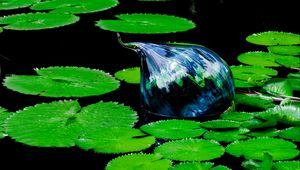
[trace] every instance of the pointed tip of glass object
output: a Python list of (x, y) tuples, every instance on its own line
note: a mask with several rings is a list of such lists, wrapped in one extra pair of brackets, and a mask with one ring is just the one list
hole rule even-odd
[(162, 116), (184, 118), (189, 118), (207, 116), (218, 114), (226, 110), (232, 103), (234, 95), (234, 83), (231, 71), (226, 62), (219, 57), (216, 53), (203, 46), (193, 45), (154, 44), (150, 43), (133, 42), (135, 43), (127, 43), (141, 56), (141, 91), (142, 107), (148, 112)]

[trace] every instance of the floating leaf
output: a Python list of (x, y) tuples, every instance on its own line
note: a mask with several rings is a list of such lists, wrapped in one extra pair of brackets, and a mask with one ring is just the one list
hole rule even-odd
[(243, 81), (238, 79), (234, 79), (234, 83), (236, 88), (249, 88), (259, 86), (261, 85), (254, 82)]
[(244, 141), (239, 141), (229, 144), (226, 148), (226, 152), (227, 152), (232, 155), (238, 157), (245, 156), (247, 160), (248, 159), (252, 159), (261, 160), (263, 159), (266, 152), (272, 156), (273, 160), (283, 160), (290, 159), (294, 158), (299, 155), (299, 151), (296, 149), (296, 145), (288, 141), (282, 139), (268, 138), (257, 138), (255, 139), (251, 139)]
[(3, 125), (5, 121), (9, 116), (10, 115), (8, 111), (7, 113), (7, 110), (1, 107), (0, 108), (0, 139), (5, 137), (6, 135), (4, 131), (4, 129)]
[(48, 147), (69, 147), (75, 145), (75, 141), (78, 137), (78, 133), (82, 130), (74, 120), (76, 119), (76, 113), (81, 109), (77, 101), (66, 101), (64, 102), (60, 101), (58, 102), (54, 102), (47, 104), (40, 104), (30, 107), (28, 107), (15, 113), (7, 120), (6, 127), (8, 135), (17, 141), (33, 146)]
[(300, 142), (300, 127), (292, 127), (288, 128), (284, 130), (280, 131), (279, 136), (283, 138), (292, 140), (298, 142)]
[(273, 104), (273, 99), (265, 96), (254, 94), (236, 94), (235, 97), (235, 101), (237, 104), (248, 105), (246, 106), (256, 107), (264, 109), (271, 108), (275, 106), (274, 102)]
[(244, 168), (249, 170), (253, 170), (256, 169), (254, 170), (261, 168), (261, 162), (255, 161), (251, 159), (249, 160), (243, 161), (242, 163), (242, 167), (244, 167)]
[(118, 5), (118, 1), (116, 0), (87, 0), (89, 1), (83, 0), (47, 0), (36, 4), (31, 7), (32, 10), (53, 10), (50, 12), (57, 13), (70, 13), (74, 14), (85, 13), (89, 13), (103, 11), (109, 9)]
[(210, 170), (210, 169), (214, 164), (215, 163), (207, 162), (192, 162), (188, 163), (181, 163), (174, 166), (173, 167), (171, 170)]
[(270, 118), (266, 120), (258, 119), (255, 118), (247, 121), (244, 121), (241, 126), (246, 128), (249, 129), (256, 129), (261, 128), (272, 127), (277, 125), (277, 123), (276, 119), (272, 118)]
[(152, 154), (131, 154), (129, 155), (121, 156), (112, 160), (107, 164), (106, 169), (107, 170), (130, 170), (128, 169), (135, 170), (167, 170), (172, 167), (172, 163), (171, 161), (167, 159), (163, 159), (161, 156)]
[(187, 161), (200, 161), (211, 160), (219, 157), (223, 155), (224, 153), (224, 148), (221, 146), (216, 142), (206, 140), (196, 139), (185, 139), (183, 140), (179, 140), (165, 143), (157, 147), (154, 152), (158, 154), (160, 154), (165, 158), (172, 159), (170, 160)]
[(239, 121), (245, 121), (253, 119), (253, 114), (246, 112), (226, 112), (222, 114), (221, 115), (222, 119), (228, 120)]
[(144, 125), (140, 127), (141, 130), (158, 138), (169, 139), (179, 139), (191, 137), (197, 137), (202, 135), (206, 130), (201, 128), (200, 126), (200, 122), (197, 122), (189, 120), (167, 120), (165, 121), (160, 121)]
[(280, 58), (276, 59), (276, 63), (277, 61), (279, 64), (289, 68), (300, 68), (300, 58), (298, 57), (288, 57), (284, 58)]
[(258, 116), (264, 119), (275, 119), (280, 122), (291, 125), (300, 126), (300, 107), (296, 105), (286, 105), (282, 106), (277, 106), (273, 108), (269, 109), (264, 112), (259, 113)]
[(109, 128), (94, 129), (94, 131), (88, 130), (78, 137), (79, 138), (76, 143), (80, 148), (87, 150), (92, 149), (96, 152), (103, 153), (122, 153), (138, 151), (148, 148), (155, 143), (155, 138), (151, 136), (147, 136), (138, 129), (124, 128), (111, 128), (107, 127)]
[(241, 54), (238, 57), (238, 61), (240, 61), (242, 63), (250, 65), (261, 66), (279, 67), (280, 66), (276, 61), (277, 58), (284, 58), (293, 57), (291, 56), (286, 56), (278, 55), (273, 53), (263, 52), (257, 51), (259, 52), (249, 52)]
[(204, 134), (204, 138), (210, 140), (215, 140), (219, 142), (227, 142), (227, 143), (239, 140), (248, 138), (245, 134), (249, 132), (249, 130), (247, 129), (237, 129), (239, 130), (235, 130), (219, 131), (210, 131)]
[(293, 94), (293, 90), (289, 82), (285, 79), (281, 79), (277, 78), (278, 79), (273, 79), (269, 81), (266, 85), (263, 86), (263, 89), (267, 92), (274, 95), (285, 96), (292, 96)]
[(269, 129), (260, 131), (253, 131), (247, 134), (248, 136), (255, 137), (274, 137), (278, 136), (280, 131), (274, 128), (271, 128), (273, 129)]
[(248, 81), (249, 82), (254, 82), (269, 79), (272, 77), (270, 76), (275, 76), (277, 75), (277, 71), (273, 69), (269, 68), (262, 67), (258, 66), (230, 66), (231, 70), (235, 79), (244, 80)]
[(111, 76), (103, 71), (90, 69), (81, 67), (49, 67), (47, 68), (43, 68), (36, 71), (39, 76), (19, 76), (15, 75), (5, 78), (4, 82), (4, 86), (8, 87), (8, 88), (21, 93), (34, 95), (38, 95), (50, 97), (79, 97), (92, 96), (104, 94), (113, 91), (119, 87), (119, 82)]
[(288, 80), (290, 85), (292, 86), (293, 90), (295, 90), (300, 91), (300, 72), (296, 73), (290, 73), (289, 72), (288, 77), (287, 81)]
[(40, 1), (41, 0), (1, 0), (0, 3), (0, 10), (9, 10), (14, 9), (27, 7), (31, 5)]
[(237, 121), (227, 120), (213, 120), (209, 121), (203, 122), (199, 125), (202, 127), (212, 129), (221, 129), (232, 128), (236, 128), (240, 127), (241, 123)]
[(115, 77), (120, 80), (124, 80), (125, 82), (135, 84), (139, 84), (140, 82), (140, 69), (139, 67), (135, 67), (135, 68), (124, 69), (119, 71), (115, 73)]
[(273, 164), (273, 169), (271, 170), (275, 169), (273, 170), (299, 170), (300, 165), (300, 161), (281, 161), (277, 162)]
[(246, 38), (247, 41), (254, 44), (261, 45), (271, 46), (276, 45), (293, 45), (300, 44), (300, 35), (298, 34), (284, 32), (268, 31), (269, 32), (256, 33), (251, 35)]
[(14, 30), (36, 30), (54, 28), (64, 26), (75, 23), (75, 22), (79, 21), (79, 17), (73, 15), (65, 14), (58, 14), (38, 13), (31, 13), (27, 14), (19, 14), (2, 17), (0, 17), (0, 25), (7, 25), (2, 28)]
[(300, 46), (269, 46), (268, 49), (270, 52), (282, 55), (292, 55), (292, 56), (296, 55), (300, 55)]
[(121, 20), (102, 20), (98, 21), (96, 25), (102, 29), (117, 32), (131, 33), (140, 34), (155, 34), (170, 33), (186, 31), (191, 29), (195, 27), (195, 24), (191, 21), (187, 20), (187, 19), (174, 16), (158, 14), (119, 14), (121, 15), (116, 15), (116, 17)]

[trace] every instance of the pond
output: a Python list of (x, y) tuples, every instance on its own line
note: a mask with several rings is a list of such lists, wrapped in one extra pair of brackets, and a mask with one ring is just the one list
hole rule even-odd
[[(139, 56), (133, 51), (120, 46), (115, 32), (104, 30), (94, 25), (99, 20), (115, 19), (114, 15), (130, 13), (155, 13), (173, 15), (189, 19), (196, 23), (196, 28), (182, 32), (163, 34), (137, 34), (121, 33), (122, 41), (127, 42), (150, 42), (154, 43), (177, 42), (182, 42), (202, 45), (219, 54), (230, 66), (242, 64), (236, 59), (239, 54), (251, 51), (266, 51), (266, 47), (247, 42), (246, 37), (252, 34), (267, 31), (282, 31), (300, 34), (300, 27), (298, 21), (297, 4), (292, 0), (288, 0), (280, 2), (268, 1), (248, 1), (234, 2), (227, 0), (170, 0), (162, 2), (149, 2), (134, 0), (119, 0), (119, 5), (113, 8), (99, 12), (83, 14), (78, 14), (81, 20), (73, 24), (57, 28), (37, 30), (20, 31), (5, 29), (0, 34), (0, 50), (1, 82), (6, 76), (15, 75), (36, 75), (35, 68), (44, 68), (52, 66), (76, 66), (102, 70), (113, 75), (118, 71), (127, 68), (140, 67), (141, 62)], [(58, 169), (69, 169), (81, 167), (88, 169), (104, 169), (109, 161), (124, 154), (97, 153), (92, 150), (85, 151), (76, 146), (70, 147), (36, 147), (17, 142), (7, 136), (0, 141), (1, 168), (6, 169), (14, 169), (20, 165), (24, 168), (33, 169), (49, 168)], [(33, 106), (40, 103), (48, 103), (60, 100), (77, 100), (82, 107), (101, 101), (107, 102), (112, 101), (121, 103), (134, 109), (138, 114), (138, 121), (134, 128), (138, 128), (147, 123), (162, 120), (168, 120), (169, 118), (146, 114), (141, 108), (140, 93), (140, 88), (138, 84), (130, 84), (123, 81), (117, 90), (102, 95), (89, 97), (54, 98), (35, 95), (27, 95), (13, 91), (1, 85), (0, 90), (0, 106), (11, 112), (15, 112), (29, 106)], [(245, 159), (243, 157), (237, 158), (226, 152), (224, 155), (210, 161), (218, 165), (224, 165), (234, 170), (244, 169), (241, 165)], [(0, 17), (8, 15), (33, 12), (28, 7), (10, 10), (0, 10)], [(290, 73), (297, 73), (298, 70), (279, 67), (277, 77), (285, 77)], [(256, 112), (266, 110), (261, 108), (239, 105), (235, 108), (240, 111)], [(156, 139), (156, 143), (147, 149), (133, 153), (152, 153), (155, 148), (167, 140)], [(193, 120), (201, 122), (219, 118), (219, 115), (212, 117), (207, 117)], [(281, 122), (274, 127), (278, 129), (284, 129), (291, 126)], [(299, 101), (299, 91), (294, 91), (293, 96)], [(296, 150), (300, 149), (299, 142), (292, 142), (297, 146)], [(290, 160), (300, 160), (297, 155)], [(224, 147), (229, 143), (220, 142)], [(20, 121), (20, 127), (26, 122)], [(181, 162), (175, 159), (174, 164)], [(281, 102), (275, 100), (275, 105)], [(296, 126), (300, 126), (296, 119)], [(242, 88), (242, 92), (248, 91)], [(266, 154), (266, 159), (270, 156)]]

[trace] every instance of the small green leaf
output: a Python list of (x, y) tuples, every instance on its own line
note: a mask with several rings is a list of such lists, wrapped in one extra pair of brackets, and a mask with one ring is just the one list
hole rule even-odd
[(240, 65), (242, 66), (232, 66), (230, 67), (233, 74), (233, 76), (235, 79), (244, 80), (250, 82), (257, 82), (269, 79), (272, 77), (270, 76), (275, 76), (277, 75), (277, 71), (273, 69), (269, 68), (262, 67), (258, 66), (244, 66)]
[(79, 17), (73, 15), (67, 14), (58, 14), (38, 13), (30, 13), (26, 14), (19, 14), (6, 16), (4, 17), (0, 17), (0, 25), (7, 25), (2, 28), (14, 30), (35, 30), (48, 29), (53, 28), (60, 27), (72, 24), (78, 21), (79, 21)]
[(273, 169), (271, 170), (275, 169), (273, 170), (299, 170), (300, 165), (300, 161), (281, 161), (277, 162), (273, 164)]
[(246, 159), (250, 159), (263, 160), (265, 152), (266, 152), (272, 156), (273, 160), (282, 160), (291, 159), (296, 157), (299, 155), (299, 151), (296, 148), (297, 146), (291, 142), (282, 139), (268, 138), (258, 138), (254, 139), (250, 139), (245, 141), (239, 141), (229, 144), (226, 148), (226, 152), (227, 152), (232, 155), (238, 157), (245, 156)]
[(158, 138), (169, 139), (179, 139), (191, 137), (198, 137), (202, 135), (206, 130), (201, 128), (200, 126), (200, 122), (197, 122), (189, 120), (168, 120), (164, 121), (161, 121), (155, 122), (141, 126), (140, 128), (141, 130)]
[(290, 73), (289, 72), (288, 77), (287, 81), (288, 80), (290, 85), (291, 85), (293, 90), (300, 91), (300, 72), (296, 72), (298, 73)]
[(89, 1), (83, 0), (47, 0), (36, 4), (31, 7), (32, 10), (39, 10), (37, 11), (44, 10), (53, 10), (50, 12), (57, 13), (69, 13), (76, 14), (85, 13), (89, 13), (103, 11), (109, 9), (118, 5), (118, 0), (87, 0)]
[(244, 169), (253, 170), (259, 170), (260, 167), (261, 169), (261, 162), (255, 161), (251, 159), (250, 160), (246, 160), (242, 162), (242, 167), (246, 168)]
[(154, 152), (161, 155), (165, 158), (172, 159), (170, 160), (185, 161), (202, 161), (211, 160), (219, 157), (223, 155), (224, 153), (224, 148), (221, 146), (216, 142), (206, 140), (196, 139), (186, 139), (182, 140), (179, 140), (165, 143), (157, 147)]
[(267, 152), (265, 152), (263, 157), (261, 166), (262, 170), (271, 170), (272, 168), (273, 162), (272, 155), (271, 155)]
[(280, 66), (276, 61), (277, 58), (282, 58), (291, 57), (293, 56), (283, 56), (271, 53), (258, 51), (256, 52), (249, 52), (241, 54), (238, 57), (238, 61), (245, 64), (259, 66), (279, 67)]
[(101, 20), (97, 22), (96, 26), (97, 26), (105, 30), (107, 30), (115, 32), (132, 33), (137, 34), (157, 34), (170, 33), (186, 31), (191, 29), (195, 27), (196, 26), (193, 22), (186, 19), (174, 16), (159, 14), (121, 14), (115, 16), (120, 20)]
[(207, 162), (191, 162), (187, 163), (181, 163), (174, 166), (173, 166), (171, 170), (210, 170), (210, 169), (214, 164), (215, 163)]
[(222, 114), (221, 115), (222, 119), (236, 121), (245, 121), (253, 119), (253, 114), (246, 112), (226, 112)]
[(268, 31), (269, 32), (256, 33), (249, 36), (246, 39), (248, 42), (259, 45), (271, 46), (278, 45), (295, 45), (300, 44), (300, 35), (298, 34), (296, 34), (284, 32)]
[(140, 82), (140, 68), (138, 67), (133, 67), (135, 68), (124, 69), (119, 71), (115, 73), (115, 77), (120, 80), (123, 80), (128, 83), (135, 84), (139, 84)]
[(249, 129), (256, 129), (269, 127), (273, 127), (277, 125), (277, 123), (276, 119), (272, 118), (270, 118), (266, 120), (258, 119), (255, 118), (247, 121), (244, 121), (241, 126), (246, 128)]
[(248, 136), (255, 137), (275, 137), (279, 135), (280, 130), (278, 130), (274, 128), (271, 129), (270, 129), (259, 131), (253, 131), (247, 134)]
[(269, 46), (268, 49), (270, 52), (282, 55), (292, 55), (292, 56), (296, 55), (300, 55), (300, 46)]
[(8, 113), (7, 110), (1, 107), (0, 108), (0, 139), (4, 138), (6, 135), (5, 131), (4, 130), (4, 124), (6, 120), (10, 115), (9, 111)]
[(300, 68), (300, 58), (298, 57), (288, 57), (284, 58), (280, 58), (276, 59), (276, 62), (279, 63), (279, 64), (289, 68)]
[(293, 90), (288, 80), (286, 79), (285, 79), (275, 78), (277, 79), (273, 79), (268, 82), (263, 87), (264, 90), (269, 93), (276, 96), (293, 96)]
[(249, 130), (247, 129), (237, 129), (239, 130), (235, 130), (219, 131), (210, 131), (204, 134), (204, 138), (210, 140), (214, 140), (220, 142), (227, 142), (227, 143), (239, 140), (248, 138), (245, 134), (249, 132)]
[(256, 107), (264, 109), (275, 107), (275, 105), (272, 98), (268, 98), (268, 97), (256, 94), (236, 94), (235, 96), (235, 100), (237, 104), (248, 105), (246, 106)]
[(94, 131), (89, 129), (79, 136), (79, 138), (76, 143), (79, 147), (85, 150), (93, 149), (95, 152), (104, 153), (123, 153), (139, 151), (148, 148), (155, 143), (155, 138), (151, 136), (147, 136), (138, 129), (124, 128), (108, 128), (94, 129), (93, 127)]
[[(254, 82), (250, 82), (237, 79), (234, 79), (234, 83), (236, 88), (249, 88), (253, 87), (260, 86), (260, 84)], [(262, 82), (261, 86), (263, 84)]]
[(119, 82), (111, 76), (103, 71), (90, 69), (81, 67), (49, 67), (36, 70), (38, 76), (19, 76), (15, 75), (8, 77), (6, 77), (3, 84), (8, 88), (15, 91), (26, 94), (46, 96), (49, 97), (79, 97), (94, 96), (104, 94), (116, 90), (119, 86)]
[(291, 127), (286, 129), (285, 129), (281, 131), (280, 130), (279, 136), (282, 138), (288, 139), (292, 140), (296, 142), (300, 142), (300, 127)]
[(41, 0), (1, 0), (0, 3), (0, 10), (9, 10), (14, 9), (27, 7), (31, 5), (40, 1)]
[(202, 127), (212, 129), (223, 129), (232, 128), (236, 128), (240, 127), (241, 123), (237, 121), (227, 120), (213, 120), (209, 121), (203, 122), (199, 125)]

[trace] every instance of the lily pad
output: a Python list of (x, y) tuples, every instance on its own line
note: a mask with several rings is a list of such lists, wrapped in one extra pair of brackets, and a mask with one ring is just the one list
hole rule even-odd
[(38, 13), (29, 13), (27, 14), (19, 14), (0, 17), (0, 25), (7, 25), (2, 28), (13, 30), (36, 30), (47, 29), (65, 26), (68, 25), (78, 22), (80, 18), (74, 15), (66, 14), (58, 14)]
[(280, 66), (277, 62), (276, 64), (276, 59), (281, 58), (285, 58), (283, 59), (290, 57), (294, 57), (292, 56), (285, 56), (279, 55), (272, 53), (257, 51), (255, 52), (249, 52), (241, 54), (238, 57), (238, 61), (245, 64), (259, 66), (279, 67)]
[(270, 118), (265, 120), (261, 119), (254, 118), (254, 119), (249, 120), (242, 122), (241, 126), (246, 128), (249, 129), (256, 129), (269, 127), (273, 127), (277, 125), (277, 122), (275, 118)]
[(0, 108), (0, 139), (5, 137), (6, 135), (5, 131), (4, 130), (4, 126), (3, 128), (5, 120), (11, 115), (9, 114), (11, 113), (7, 112), (7, 110), (1, 107)]
[(280, 130), (279, 136), (282, 138), (289, 139), (296, 142), (300, 142), (300, 127), (292, 127), (285, 129), (281, 131)]
[(300, 68), (300, 58), (298, 57), (288, 57), (284, 58), (280, 58), (276, 59), (276, 63), (277, 61), (280, 65), (290, 68)]
[(282, 139), (268, 138), (258, 138), (254, 139), (250, 139), (245, 141), (239, 141), (229, 144), (226, 148), (226, 152), (227, 152), (232, 155), (238, 157), (245, 156), (246, 159), (252, 159), (261, 160), (264, 158), (264, 154), (267, 153), (271, 155), (274, 161), (275, 160), (282, 160), (291, 159), (296, 157), (299, 155), (299, 151), (296, 148), (297, 146), (291, 142)]
[(123, 80), (128, 83), (135, 84), (140, 84), (140, 68), (138, 67), (133, 67), (135, 68), (124, 69), (119, 71), (115, 73), (115, 77), (120, 80)]
[(239, 140), (246, 139), (248, 138), (248, 136), (244, 135), (250, 131), (251, 130), (245, 129), (239, 129), (237, 130), (218, 131), (210, 131), (204, 134), (204, 138), (210, 140), (214, 140), (220, 142), (227, 142), (227, 143)]
[(85, 150), (89, 150), (92, 149), (96, 152), (103, 153), (124, 153), (138, 151), (148, 148), (155, 143), (155, 138), (151, 136), (147, 136), (138, 129), (124, 128), (111, 128), (107, 127), (109, 128), (94, 129), (94, 131), (90, 130), (85, 131), (84, 133), (80, 135), (76, 143), (79, 147)]
[(222, 119), (228, 120), (239, 121), (245, 121), (253, 119), (253, 114), (246, 112), (226, 112), (222, 114), (221, 115)]
[(8, 10), (20, 8), (28, 7), (33, 4), (38, 2), (41, 0), (1, 0), (0, 3), (0, 10)]
[(267, 31), (269, 32), (256, 33), (249, 36), (246, 39), (248, 42), (259, 45), (271, 46), (278, 45), (295, 45), (300, 44), (300, 35), (292, 33), (285, 32)]
[(53, 10), (50, 12), (55, 13), (70, 13), (75, 14), (86, 13), (90, 13), (102, 11), (109, 9), (118, 5), (118, 0), (87, 0), (89, 1), (83, 0), (47, 0), (36, 4), (31, 7), (32, 10)]
[(290, 85), (292, 86), (293, 90), (300, 91), (300, 72), (296, 73), (289, 73), (288, 76), (288, 80)]
[(274, 170), (299, 170), (300, 165), (300, 161), (280, 161), (273, 164), (273, 166)]
[(240, 65), (242, 66), (232, 66), (230, 67), (233, 74), (233, 76), (235, 79), (244, 80), (250, 82), (254, 82), (266, 80), (271, 78), (271, 76), (275, 76), (277, 75), (277, 71), (273, 69), (269, 68), (262, 67), (258, 66), (244, 66)]
[(169, 15), (157, 14), (121, 14), (115, 16), (120, 20), (101, 20), (97, 22), (96, 26), (97, 26), (105, 30), (113, 31), (114, 32), (118, 32), (138, 34), (157, 34), (170, 33), (186, 31), (191, 29), (195, 27), (195, 23), (184, 18)]
[(107, 164), (106, 169), (107, 170), (130, 170), (128, 169), (137, 170), (149, 170), (153, 169), (162, 170), (167, 170), (172, 167), (172, 163), (171, 161), (167, 159), (163, 159), (161, 156), (153, 154), (131, 154), (129, 155), (121, 156), (112, 160)]
[(253, 131), (247, 134), (248, 136), (255, 137), (275, 137), (279, 135), (280, 130), (274, 129), (276, 128), (270, 128), (272, 129), (268, 129), (259, 131)]
[(207, 162), (191, 162), (187, 163), (181, 163), (174, 166), (173, 166), (171, 170), (210, 170), (210, 169), (214, 164), (215, 163)]
[(269, 93), (276, 96), (293, 96), (293, 90), (288, 80), (286, 79), (282, 79), (276, 78), (278, 79), (273, 79), (268, 82), (263, 87), (264, 90)]
[(202, 135), (206, 130), (200, 127), (200, 122), (197, 122), (189, 120), (168, 120), (164, 121), (160, 121), (144, 125), (140, 127), (141, 130), (158, 138), (169, 139), (179, 139), (191, 137), (198, 137)]
[(21, 76), (15, 75), (6, 77), (3, 84), (8, 88), (15, 91), (26, 94), (37, 95), (51, 97), (79, 97), (94, 96), (104, 94), (116, 90), (119, 86), (119, 82), (111, 76), (103, 71), (90, 69), (81, 67), (49, 67), (36, 70), (38, 76)]
[(202, 127), (210, 129), (223, 129), (232, 128), (236, 128), (240, 127), (241, 123), (241, 122), (229, 120), (213, 120), (209, 121), (203, 122), (199, 125)]
[(235, 97), (235, 102), (238, 104), (246, 105), (248, 106), (260, 108), (265, 109), (275, 107), (275, 104), (273, 103), (273, 99), (265, 96), (254, 94), (236, 94)]
[(179, 140), (165, 143), (157, 147), (154, 152), (161, 155), (165, 158), (173, 160), (182, 161), (202, 161), (211, 160), (220, 157), (224, 154), (224, 148), (221, 146), (216, 142), (206, 140), (196, 139), (186, 139), (182, 140)]
[[(237, 79), (234, 79), (234, 83), (236, 88), (249, 88), (253, 87), (260, 86), (260, 84), (253, 82), (250, 82)], [(262, 86), (263, 84), (264, 83), (261, 84)]]
[(292, 55), (292, 56), (296, 55), (300, 55), (300, 46), (269, 46), (268, 49), (270, 52), (282, 55)]

